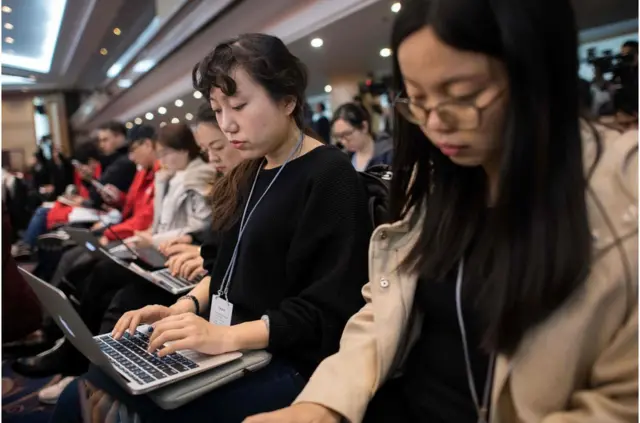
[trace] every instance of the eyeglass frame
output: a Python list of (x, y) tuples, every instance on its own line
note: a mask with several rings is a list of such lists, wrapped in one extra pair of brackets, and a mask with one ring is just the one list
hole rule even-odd
[[(473, 100), (468, 100), (452, 99), (443, 101), (431, 107), (425, 107), (417, 103), (411, 101), (411, 99), (405, 96), (399, 96), (394, 99), (393, 104), (394, 109), (398, 111), (408, 122), (420, 126), (426, 125), (429, 120), (431, 112), (435, 110), (437, 114), (437, 109), (451, 104), (471, 107), (474, 111), (477, 117), (475, 126), (467, 128), (461, 128), (459, 124), (451, 128), (457, 130), (474, 130), (481, 126), (482, 120), (482, 113), (494, 104), (506, 92), (506, 88), (501, 88), (498, 92), (488, 103), (483, 106), (478, 106), (477, 103), (479, 92)], [(401, 103), (408, 107), (412, 105), (424, 111), (424, 120), (413, 119), (409, 119), (401, 110), (397, 105)]]

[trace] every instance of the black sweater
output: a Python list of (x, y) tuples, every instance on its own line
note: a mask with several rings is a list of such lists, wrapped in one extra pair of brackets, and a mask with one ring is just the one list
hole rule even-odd
[[(307, 378), (324, 358), (337, 351), (340, 337), (347, 320), (364, 304), (360, 291), (367, 280), (367, 251), (371, 229), (367, 213), (365, 193), (358, 176), (346, 156), (333, 146), (322, 146), (291, 162), (287, 165), (253, 214), (244, 232), (228, 297), (233, 306), (232, 324), (259, 319), (265, 314), (269, 316), (270, 322), (269, 350), (274, 356), (288, 361)], [(239, 229), (239, 220), (230, 230), (222, 233), (216, 262), (211, 273), (210, 295), (217, 293), (233, 252)], [(279, 169), (262, 169), (260, 173), (249, 209), (256, 203)], [(246, 187), (245, 200), (250, 187)]]

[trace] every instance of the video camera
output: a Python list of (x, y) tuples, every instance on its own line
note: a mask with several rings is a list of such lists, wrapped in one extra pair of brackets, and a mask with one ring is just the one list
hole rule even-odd
[(613, 73), (612, 82), (617, 83), (623, 86), (631, 84), (634, 82), (630, 70), (634, 65), (634, 57), (630, 54), (621, 54), (613, 55), (612, 50), (604, 50), (602, 56), (596, 57), (596, 48), (591, 48), (587, 50), (587, 62), (592, 65), (603, 74)]

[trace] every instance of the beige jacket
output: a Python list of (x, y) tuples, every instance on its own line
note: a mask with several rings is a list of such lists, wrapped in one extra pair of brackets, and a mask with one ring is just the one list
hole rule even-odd
[[(638, 133), (633, 131), (622, 136), (608, 131), (603, 140), (604, 150), (591, 181), (591, 192), (587, 200), (596, 253), (591, 273), (582, 292), (550, 318), (528, 334), (513, 357), (501, 356), (497, 359), (491, 403), (492, 423), (599, 423), (636, 422), (638, 417), (638, 335), (637, 286), (638, 282), (637, 157)], [(352, 423), (360, 422), (373, 395), (382, 384), (400, 369), (420, 331), (421, 317), (411, 315), (418, 275), (399, 273), (396, 269), (416, 241), (417, 231), (411, 231), (407, 220), (379, 227), (373, 234), (369, 252), (370, 281), (362, 290), (367, 304), (350, 319), (343, 334), (339, 352), (324, 360), (296, 401), (318, 403), (338, 412)], [(586, 163), (593, 163), (594, 141), (586, 139), (585, 144)]]

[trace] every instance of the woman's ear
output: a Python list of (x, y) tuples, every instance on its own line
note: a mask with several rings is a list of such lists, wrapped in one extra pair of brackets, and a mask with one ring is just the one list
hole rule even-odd
[(369, 124), (366, 120), (362, 122), (362, 126), (361, 131), (368, 134), (370, 131)]
[(293, 97), (287, 97), (283, 100), (284, 102), (284, 108), (285, 112), (288, 116), (292, 115), (297, 105), (297, 100)]

